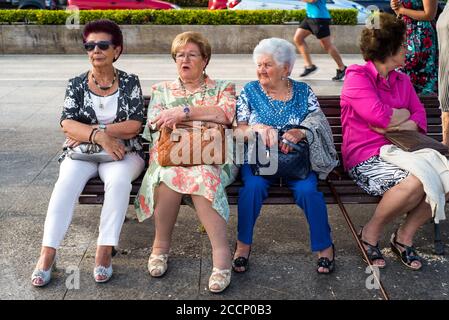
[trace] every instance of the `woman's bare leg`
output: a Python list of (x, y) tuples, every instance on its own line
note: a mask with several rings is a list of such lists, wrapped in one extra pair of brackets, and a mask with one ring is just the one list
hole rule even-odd
[(231, 255), (227, 235), (227, 226), (226, 222), (217, 212), (212, 206), (211, 202), (203, 197), (192, 195), (192, 199), (194, 203), (199, 219), (205, 228), (211, 242), (213, 258), (213, 266), (219, 269), (231, 269)]
[(161, 183), (156, 189), (155, 196), (155, 210), (154, 214), (155, 224), (155, 237), (153, 243), (152, 254), (157, 255), (168, 253), (170, 248), (173, 229), (177, 218), (182, 198), (183, 195), (171, 189), (163, 183)]

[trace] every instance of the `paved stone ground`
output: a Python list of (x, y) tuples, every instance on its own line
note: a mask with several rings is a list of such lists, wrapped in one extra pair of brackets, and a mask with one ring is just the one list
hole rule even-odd
[[(169, 269), (162, 279), (151, 278), (146, 271), (146, 263), (150, 252), (154, 229), (152, 219), (140, 224), (135, 219), (132, 206), (128, 211), (129, 221), (124, 224), (118, 254), (113, 260), (114, 276), (109, 283), (102, 285), (95, 284), (92, 278), (96, 239), (98, 232), (100, 206), (77, 206), (71, 226), (58, 254), (58, 269), (51, 283), (44, 289), (33, 288), (30, 284), (30, 276), (38, 257), (47, 205), (58, 174), (57, 158), (63, 138), (58, 123), (67, 79), (86, 70), (89, 66), (85, 56), (14, 55), (0, 57), (0, 289), (0, 299), (152, 299), (185, 300), (300, 299), (381, 299), (379, 291), (366, 289), (367, 274), (355, 244), (337, 207), (333, 205), (327, 206), (337, 250), (337, 271), (329, 276), (318, 276), (315, 271), (315, 256), (310, 253), (307, 224), (300, 209), (294, 206), (265, 206), (256, 225), (250, 271), (245, 274), (234, 274), (231, 286), (223, 294), (213, 295), (206, 290), (211, 268), (211, 250), (207, 235), (198, 230), (199, 223), (193, 210), (183, 206), (176, 225)], [(427, 260), (424, 270), (417, 272), (406, 270), (388, 250), (388, 237), (400, 221), (388, 228), (381, 243), (389, 266), (380, 275), (392, 299), (448, 299), (449, 272), (447, 256), (435, 256), (432, 251), (433, 227), (430, 223), (418, 232), (415, 245)], [(139, 74), (145, 94), (149, 94), (150, 85), (158, 81), (173, 79), (177, 73), (169, 55), (128, 55), (122, 57), (117, 64), (118, 68)], [(234, 80), (239, 91), (243, 84), (255, 78), (254, 65), (249, 55), (214, 55), (208, 70), (211, 77)], [(339, 94), (342, 85), (328, 80), (335, 74), (335, 66), (328, 56), (315, 55), (315, 62), (321, 69), (307, 79), (317, 94)], [(348, 209), (356, 226), (363, 225), (373, 212), (375, 206), (349, 205)], [(80, 285), (78, 290), (69, 290), (66, 284), (68, 268), (80, 268)], [(230, 247), (234, 244), (236, 237), (236, 207), (232, 205), (229, 225)], [(357, 55), (344, 55), (347, 64), (359, 63), (363, 60)], [(449, 228), (447, 222), (442, 222), (443, 238), (448, 241)], [(300, 59), (292, 74), (295, 80), (302, 68)]]

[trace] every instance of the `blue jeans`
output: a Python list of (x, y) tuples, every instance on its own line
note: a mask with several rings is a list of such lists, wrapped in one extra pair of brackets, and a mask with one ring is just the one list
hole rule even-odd
[[(331, 232), (328, 220), (327, 210), (323, 195), (317, 188), (317, 175), (313, 171), (304, 180), (287, 180), (288, 187), (292, 190), (296, 204), (304, 210), (309, 226), (312, 251), (320, 251), (332, 246)], [(252, 244), (253, 232), (254, 226), (259, 215), (263, 202), (268, 196), (268, 188), (273, 182), (273, 180), (258, 176), (253, 175), (249, 164), (244, 164), (241, 168), (241, 175), (244, 185), (239, 191), (238, 208), (238, 240), (248, 245)]]

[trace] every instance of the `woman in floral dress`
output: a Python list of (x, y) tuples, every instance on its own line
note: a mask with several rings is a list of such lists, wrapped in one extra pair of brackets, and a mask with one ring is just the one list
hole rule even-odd
[(407, 39), (407, 48), (406, 61), (405, 65), (401, 70), (409, 75), (417, 94), (422, 95), (431, 95), (437, 93), (438, 77), (438, 51), (437, 38), (435, 24), (435, 19), (438, 4), (437, 0), (391, 0), (391, 6), (397, 15), (403, 19), (407, 27), (406, 35)]
[(224, 188), (233, 181), (239, 170), (232, 163), (221, 165), (198, 165), (189, 167), (173, 166), (159, 166), (157, 148), (160, 129), (165, 126), (172, 127), (178, 123), (189, 120), (210, 121), (230, 126), (234, 118), (236, 101), (234, 84), (225, 81), (213, 80), (204, 73), (211, 56), (211, 48), (208, 42), (201, 34), (194, 32), (185, 32), (177, 36), (172, 43), (171, 54), (176, 63), (179, 78), (171, 82), (164, 82), (153, 86), (148, 113), (148, 123), (142, 136), (150, 142), (150, 158), (149, 165), (135, 204), (138, 218), (141, 222), (155, 214), (155, 237), (151, 254), (148, 263), (148, 269), (151, 276), (156, 277), (162, 276), (167, 269), (171, 237), (183, 195), (191, 195), (186, 200), (191, 199), (201, 222), (204, 226), (211, 241), (213, 254), (213, 271), (209, 281), (209, 290), (213, 292), (221, 292), (229, 285), (231, 274), (231, 255), (227, 238), (227, 221), (229, 217), (229, 206)]

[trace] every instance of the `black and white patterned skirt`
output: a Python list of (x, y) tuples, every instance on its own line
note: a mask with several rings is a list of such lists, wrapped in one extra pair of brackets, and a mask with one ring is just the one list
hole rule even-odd
[(365, 191), (369, 194), (375, 196), (382, 196), (387, 191), (399, 183), (409, 175), (409, 171), (401, 169), (395, 165), (383, 160), (378, 155), (370, 158), (360, 163), (352, 168), (348, 171), (349, 176)]

